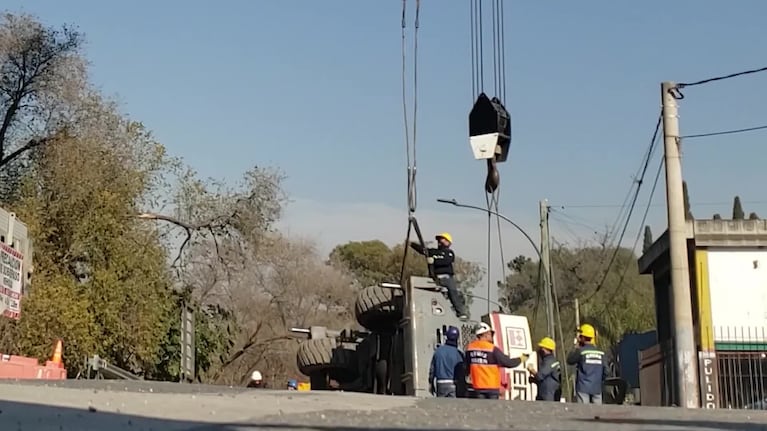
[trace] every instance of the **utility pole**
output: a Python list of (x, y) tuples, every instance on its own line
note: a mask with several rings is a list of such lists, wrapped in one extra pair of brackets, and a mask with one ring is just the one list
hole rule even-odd
[(543, 286), (547, 315), (547, 326), (548, 336), (555, 337), (554, 311), (553, 306), (550, 247), (549, 226), (549, 209), (546, 199), (540, 201), (540, 221), (541, 243), (541, 265)]
[(672, 322), (673, 329), (675, 358), (676, 396), (678, 405), (690, 408), (699, 408), (698, 368), (693, 326), (686, 226), (681, 165), (679, 129), (677, 104), (672, 92), (676, 86), (674, 82), (663, 82), (661, 86), (666, 184), (670, 269), (673, 311)]

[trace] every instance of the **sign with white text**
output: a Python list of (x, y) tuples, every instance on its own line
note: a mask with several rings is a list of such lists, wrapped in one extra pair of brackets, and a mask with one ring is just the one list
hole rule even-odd
[(5, 244), (0, 243), (0, 302), (2, 302), (2, 315), (14, 319), (18, 319), (20, 315), (20, 302), (22, 290), (22, 265), (23, 257), (21, 253)]

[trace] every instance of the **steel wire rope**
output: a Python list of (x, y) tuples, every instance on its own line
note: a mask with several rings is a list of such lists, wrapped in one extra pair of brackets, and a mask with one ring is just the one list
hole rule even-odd
[[(418, 83), (417, 79), (418, 51), (418, 31), (420, 24), (420, 0), (416, 0), (414, 27), (413, 78), (413, 117), (412, 156), (411, 160), (410, 131), (408, 125), (407, 98), (407, 80), (406, 65), (407, 61), (406, 48), (406, 22), (407, 0), (402, 0), (401, 38), (402, 66), (402, 96), (406, 151), (407, 171), (408, 228), (403, 246), (403, 255), (400, 273), (400, 285), (404, 286), (404, 278), (410, 238), (414, 222), (414, 214), (417, 208), (417, 191), (416, 182), (417, 160), (417, 117)], [(419, 232), (418, 232), (420, 241), (424, 244)]]

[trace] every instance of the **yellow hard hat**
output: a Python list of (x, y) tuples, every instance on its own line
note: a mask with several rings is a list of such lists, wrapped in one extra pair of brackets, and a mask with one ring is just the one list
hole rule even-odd
[(452, 243), (452, 237), (450, 233), (446, 232), (439, 233), (441, 234), (436, 235), (435, 239), (440, 240), (438, 239), (443, 238), (445, 239), (449, 242)]
[(555, 342), (552, 338), (548, 337), (543, 337), (538, 344), (538, 347), (544, 348), (550, 350), (550, 351), (554, 351), (556, 346)]
[(595, 337), (595, 330), (593, 326), (588, 324), (584, 324), (579, 328), (578, 333), (584, 337), (594, 339)]

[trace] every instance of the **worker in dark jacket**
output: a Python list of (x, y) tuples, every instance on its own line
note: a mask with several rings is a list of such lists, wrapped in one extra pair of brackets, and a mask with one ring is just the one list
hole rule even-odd
[(438, 247), (424, 249), (419, 243), (411, 242), (410, 245), (415, 251), (427, 257), (427, 262), (431, 266), (434, 275), (441, 286), (447, 289), (448, 297), (459, 318), (465, 321), (468, 317), (465, 309), (464, 300), (461, 294), (458, 290), (454, 272), (453, 264), (455, 260), (455, 255), (453, 251), (450, 247), (452, 243), (452, 237), (448, 232), (443, 232), (435, 237), (438, 243)]
[(577, 402), (580, 403), (602, 404), (602, 392), (603, 384), (607, 377), (607, 368), (604, 353), (595, 346), (594, 342), (596, 334), (594, 327), (588, 324), (583, 324), (578, 331), (578, 335), (575, 341), (577, 347), (567, 356), (567, 364), (576, 366), (576, 380), (575, 389)]
[(560, 392), (561, 376), (560, 364), (557, 360), (554, 354), (556, 346), (555, 341), (549, 337), (544, 337), (538, 344), (538, 370), (530, 363), (527, 368), (531, 375), (530, 382), (537, 384), (537, 393), (536, 400), (547, 401), (558, 401)]
[(438, 397), (458, 398), (464, 396), (465, 386), (465, 376), (464, 357), (462, 352), (458, 349), (459, 329), (451, 325), (446, 332), (446, 339), (445, 343), (436, 349), (432, 358), (429, 373), (429, 380), (432, 391)]
[(478, 338), (466, 347), (466, 361), (469, 371), (473, 390), (471, 394), (473, 398), (492, 399), (500, 399), (501, 373), (500, 367), (509, 368), (514, 368), (527, 361), (529, 355), (523, 354), (518, 358), (510, 358), (494, 345), (493, 338), (495, 333), (487, 323), (481, 323), (475, 333)]

